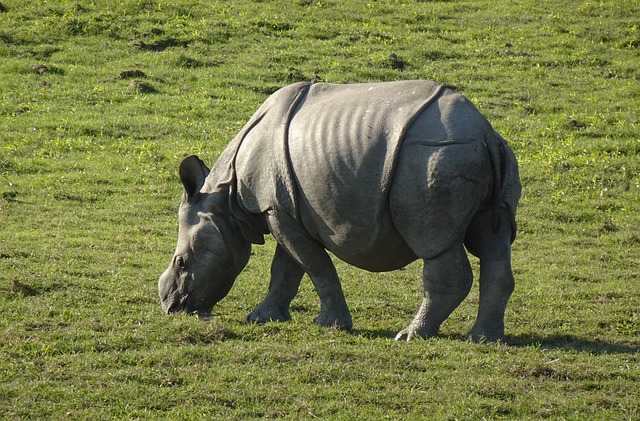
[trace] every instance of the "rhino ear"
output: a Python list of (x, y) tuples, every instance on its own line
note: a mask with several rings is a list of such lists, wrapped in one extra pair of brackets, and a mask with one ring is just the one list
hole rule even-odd
[(193, 155), (184, 159), (181, 163), (179, 169), (179, 173), (181, 181), (189, 198), (193, 197), (200, 190), (204, 183), (206, 178), (210, 172), (202, 160), (200, 160), (197, 156)]

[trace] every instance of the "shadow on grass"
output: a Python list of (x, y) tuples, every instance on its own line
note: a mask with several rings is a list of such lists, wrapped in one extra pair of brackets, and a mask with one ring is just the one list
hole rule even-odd
[[(513, 336), (507, 335), (504, 342), (505, 345), (513, 347), (537, 347), (545, 349), (572, 350), (578, 352), (584, 352), (597, 355), (608, 354), (634, 354), (640, 352), (640, 346), (628, 344), (613, 343), (597, 339), (592, 340), (570, 335), (532, 336)], [(383, 329), (369, 330), (354, 329), (350, 331), (351, 335), (369, 339), (394, 339), (397, 332)], [(462, 341), (470, 341), (469, 337), (463, 334), (446, 334), (438, 336), (439, 339)]]
[(528, 347), (532, 346), (544, 349), (550, 349), (571, 350), (579, 352), (585, 352), (598, 355), (605, 354), (634, 354), (640, 352), (640, 346), (628, 344), (612, 343), (597, 339), (592, 340), (571, 335), (531, 336), (522, 336), (507, 336), (505, 343), (510, 346), (519, 347)]
[(369, 339), (394, 339), (397, 333), (398, 332), (384, 329), (374, 329), (370, 330), (366, 329), (353, 329), (348, 332), (354, 336)]
[[(375, 329), (353, 329), (348, 332), (354, 336), (355, 336), (367, 339), (389, 339), (393, 340), (398, 333), (400, 330)], [(441, 339), (463, 341), (471, 341), (466, 335), (462, 334), (442, 334), (433, 339)], [(421, 340), (419, 337), (417, 340)]]

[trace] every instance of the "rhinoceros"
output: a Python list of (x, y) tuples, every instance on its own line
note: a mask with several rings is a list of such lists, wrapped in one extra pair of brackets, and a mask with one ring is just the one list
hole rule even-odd
[(320, 298), (320, 311), (314, 323), (350, 330), (353, 321), (334, 265), (327, 250), (344, 262), (372, 272), (396, 270), (419, 258), (423, 260), (424, 299), (412, 322), (396, 336), (397, 341), (437, 335), (441, 324), (468, 294), (474, 278), (465, 249), (480, 259), (480, 296), (477, 317), (469, 335), (475, 340), (500, 340), (504, 335), (504, 311), (515, 284), (511, 267), (511, 246), (516, 234), (515, 213), (521, 190), (516, 159), (510, 148), (469, 100), (447, 87), (428, 81), (404, 81), (396, 82), (351, 84), (299, 83), (283, 87), (268, 98), (224, 150), (211, 170), (196, 156), (186, 157), (179, 166), (179, 175), (185, 191), (179, 208), (178, 243), (171, 263), (159, 279), (159, 293), (165, 313), (185, 312), (208, 316), (214, 305), (226, 296), (250, 257), (252, 244), (264, 244), (264, 235), (271, 234), (277, 243), (270, 271), (270, 282), (265, 299), (246, 317), (249, 322), (290, 321), (289, 307), (306, 272)]

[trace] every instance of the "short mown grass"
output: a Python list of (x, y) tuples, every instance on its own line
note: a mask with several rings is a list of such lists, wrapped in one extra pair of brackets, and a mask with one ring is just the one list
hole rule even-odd
[[(637, 1), (522, 2), (454, 1), (254, 1), (216, 2), (133, 0), (118, 2), (0, 0), (0, 418), (182, 419), (309, 418), (350, 419), (637, 419), (640, 371), (640, 89), (640, 7)], [(336, 261), (356, 327), (350, 332), (319, 328), (311, 323), (320, 306), (308, 279), (292, 304), (292, 323), (253, 325), (242, 321), (265, 294), (273, 240), (258, 248), (229, 296), (216, 307), (217, 318), (205, 323), (190, 316), (163, 316), (157, 297), (157, 279), (173, 253), (181, 188), (175, 169), (185, 153), (197, 153), (210, 165), (268, 94), (288, 83), (311, 79), (339, 82), (434, 79), (468, 95), (510, 144), (520, 161), (523, 195), (518, 213), (519, 233), (512, 254), (517, 286), (507, 309), (505, 343), (475, 345), (464, 338), (477, 313), (478, 285), (443, 326), (441, 338), (405, 343), (395, 343), (392, 336), (410, 321), (421, 299), (421, 265), (417, 262), (393, 273), (371, 274)]]

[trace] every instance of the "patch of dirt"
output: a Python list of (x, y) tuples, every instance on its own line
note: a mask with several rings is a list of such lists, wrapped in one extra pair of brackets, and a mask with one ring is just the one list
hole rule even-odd
[(393, 53), (389, 55), (388, 60), (390, 65), (392, 69), (401, 71), (405, 69), (406, 64), (404, 60), (400, 58), (394, 53)]
[(169, 48), (174, 47), (188, 47), (188, 42), (177, 40), (171, 37), (165, 39), (156, 41), (151, 43), (147, 43), (144, 39), (139, 38), (135, 38), (131, 39), (130, 44), (131, 46), (139, 48), (146, 51), (161, 52)]
[(203, 67), (206, 65), (203, 61), (183, 55), (181, 55), (176, 61), (176, 65), (187, 68), (196, 68)]
[(26, 49), (18, 54), (18, 58), (34, 57), (37, 59), (44, 60), (49, 58), (55, 53), (59, 52), (61, 49), (50, 46), (42, 46), (34, 50), (30, 49)]
[(11, 293), (18, 294), (24, 296), (35, 296), (40, 294), (41, 292), (38, 290), (20, 282), (16, 279), (13, 279), (9, 289)]
[(62, 70), (50, 65), (48, 66), (41, 63), (35, 63), (32, 67), (32, 71), (41, 75), (48, 74), (60, 74), (64, 73)]
[(604, 304), (608, 303), (614, 299), (614, 297), (610, 295), (602, 295), (597, 297), (596, 297), (594, 301), (599, 304)]
[(158, 91), (151, 84), (137, 80), (133, 80), (129, 85), (127, 88), (127, 90), (142, 94), (149, 93), (157, 93)]
[(291, 81), (299, 82), (302, 81), (307, 81), (308, 79), (300, 70), (293, 68), (291, 68), (288, 73), (287, 75), (287, 79)]
[(147, 76), (143, 71), (139, 70), (127, 70), (120, 72), (116, 79), (122, 80), (136, 78), (146, 78)]
[(37, 73), (41, 74), (41, 75), (49, 72), (50, 70), (51, 69), (47, 66), (39, 63), (35, 63), (32, 67), (32, 70)]

